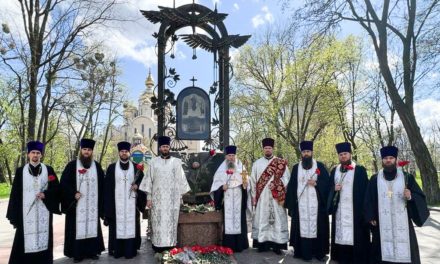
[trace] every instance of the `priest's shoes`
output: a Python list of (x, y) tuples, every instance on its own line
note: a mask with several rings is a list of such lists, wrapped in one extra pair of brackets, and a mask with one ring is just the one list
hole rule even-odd
[(98, 260), (99, 258), (99, 256), (98, 255), (95, 255), (90, 257), (92, 260)]
[(74, 263), (78, 263), (82, 261), (84, 259), (74, 258), (73, 261)]
[(281, 249), (277, 248), (278, 249), (273, 249), (273, 252), (278, 255), (282, 255), (282, 253)]

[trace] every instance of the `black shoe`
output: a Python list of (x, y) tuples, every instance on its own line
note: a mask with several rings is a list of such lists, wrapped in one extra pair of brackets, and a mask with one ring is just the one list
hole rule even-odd
[(74, 263), (78, 263), (82, 261), (84, 259), (74, 258), (73, 261)]
[(99, 256), (98, 255), (94, 255), (90, 257), (92, 260), (98, 260), (99, 258)]
[(273, 252), (278, 255), (282, 255), (282, 253), (281, 249), (277, 248), (272, 250), (274, 251)]

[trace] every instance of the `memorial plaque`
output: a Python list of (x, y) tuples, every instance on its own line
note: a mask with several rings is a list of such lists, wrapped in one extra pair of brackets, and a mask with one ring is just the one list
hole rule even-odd
[(176, 122), (177, 128), (177, 135), (179, 139), (188, 140), (205, 140), (209, 138), (210, 132), (210, 123), (211, 113), (209, 96), (203, 89), (196, 87), (187, 87), (180, 92), (177, 99), (177, 118)]

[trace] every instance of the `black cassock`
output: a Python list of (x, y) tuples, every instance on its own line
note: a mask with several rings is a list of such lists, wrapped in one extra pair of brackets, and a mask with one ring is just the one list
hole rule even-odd
[[(223, 238), (222, 245), (230, 248), (235, 252), (241, 252), (249, 247), (247, 232), (246, 207), (247, 209), (247, 190), (242, 188), (242, 184), (238, 187), (241, 188), (242, 192), (241, 215), (241, 234), (232, 235), (228, 234), (225, 234), (225, 228), (223, 231)], [(224, 205), (223, 207), (224, 191), (222, 185), (219, 189), (214, 192), (214, 201), (216, 210), (223, 210), (223, 218), (224, 216)]]
[[(101, 252), (105, 250), (101, 228), (101, 224), (98, 218), (98, 225), (97, 229), (98, 233), (97, 237), (77, 240), (76, 237), (76, 204), (75, 195), (77, 191), (76, 174), (77, 172), (76, 159), (67, 164), (63, 172), (60, 180), (61, 190), (61, 211), (66, 215), (65, 224), (65, 234), (64, 255), (71, 258), (80, 259), (91, 257), (101, 254)], [(99, 217), (103, 219), (103, 197), (104, 177), (104, 173), (101, 166), (98, 162), (94, 161), (96, 166), (98, 181), (98, 205)]]
[(335, 187), (335, 172), (336, 168), (333, 169), (330, 176), (330, 192), (328, 202), (328, 212), (332, 215), (331, 236), (331, 259), (340, 263), (368, 263), (370, 244), (370, 233), (369, 228), (364, 219), (363, 214), (364, 199), (368, 184), (368, 178), (366, 170), (363, 166), (356, 165), (354, 174), (353, 189), (353, 230), (354, 246), (335, 244), (336, 220), (336, 213), (339, 202), (339, 197), (334, 198), (336, 193), (334, 189)]
[[(109, 235), (108, 248), (109, 254), (117, 258), (124, 256), (126, 258), (134, 258), (137, 254), (137, 250), (140, 249), (141, 242), (140, 223), (140, 212), (142, 212), (146, 206), (146, 194), (141, 191), (134, 192), (130, 195), (136, 196), (136, 234), (135, 238), (129, 239), (116, 239), (116, 223), (115, 184), (115, 162), (108, 167), (106, 172), (104, 192), (104, 209), (105, 223), (109, 225)], [(138, 187), (139, 186), (144, 175), (141, 171), (135, 183)], [(127, 171), (129, 167), (129, 163), (120, 163), (121, 169)], [(134, 164), (135, 179), (138, 172), (138, 170)]]
[[(9, 264), (17, 263), (18, 264), (28, 263), (43, 264), (53, 263), (53, 229), (52, 225), (53, 219), (53, 213), (57, 214), (61, 214), (59, 207), (59, 182), (57, 178), (54, 180), (48, 182), (47, 188), (44, 192), (45, 198), (43, 202), (49, 211), (49, 238), (48, 249), (40, 252), (32, 253), (24, 253), (24, 241), (23, 218), (23, 167), (21, 167), (16, 170), (14, 181), (12, 187), (7, 213), (7, 218), (16, 230), (13, 244), (9, 261)], [(33, 175), (37, 176), (41, 165), (34, 167), (29, 164)], [(48, 172), (48, 176), (51, 175), (57, 177), (52, 167), (46, 165)]]
[(299, 164), (295, 164), (293, 167), (290, 180), (287, 189), (285, 206), (288, 208), (291, 219), (290, 245), (294, 247), (294, 257), (306, 260), (310, 260), (314, 257), (318, 259), (324, 258), (329, 252), (329, 220), (327, 210), (327, 201), (329, 193), (329, 175), (325, 167), (321, 162), (317, 162), (317, 166), (320, 171), (320, 175), (317, 178), (317, 184), (315, 187), (318, 201), (317, 234), (317, 238), (304, 238), (300, 237), (300, 230), (299, 215), (297, 191), (298, 186), (297, 182), (298, 178), (298, 168)]
[[(407, 208), (409, 228), (409, 232), (411, 255), (411, 264), (417, 264), (421, 263), (416, 234), (412, 222), (414, 222), (418, 227), (422, 226), (430, 215), (429, 211), (427, 207), (426, 198), (423, 192), (420, 188), (412, 175), (404, 172), (407, 183), (407, 187), (411, 192), (411, 200), (407, 202)], [(397, 262), (390, 262), (382, 261), (380, 237), (378, 203), (377, 174), (371, 177), (367, 190), (364, 207), (365, 213), (365, 219), (367, 223), (373, 220), (377, 222), (376, 226), (370, 225), (372, 236), (372, 244), (370, 252), (370, 263), (391, 263), (395, 264)], [(384, 171), (384, 176), (387, 181), (393, 180), (395, 177), (395, 173), (390, 175)]]

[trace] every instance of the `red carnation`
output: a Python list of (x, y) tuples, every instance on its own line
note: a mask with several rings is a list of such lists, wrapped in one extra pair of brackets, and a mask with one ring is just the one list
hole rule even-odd
[(211, 149), (209, 152), (210, 157), (211, 156), (214, 156), (216, 153), (215, 149)]
[(401, 167), (408, 165), (410, 162), (411, 161), (407, 161), (403, 160), (405, 161), (400, 161), (398, 162), (398, 166)]
[(48, 178), (49, 183), (50, 182), (56, 180), (56, 177), (53, 175), (49, 175)]
[(230, 175), (234, 173), (234, 171), (230, 169), (229, 169), (225, 172), (229, 175)]
[(318, 167), (315, 172), (315, 174), (319, 176), (321, 172), (320, 171)]
[(353, 170), (354, 168), (351, 164), (350, 165), (346, 165), (344, 166), (346, 170)]
[(144, 169), (144, 164), (142, 163), (138, 163), (136, 166), (136, 167), (138, 170), (143, 171)]
[(184, 251), (183, 250), (182, 248), (174, 248), (170, 251), (170, 255), (172, 255), (172, 256), (180, 253)]
[(77, 171), (81, 174), (85, 174), (87, 171), (87, 169), (83, 168), (84, 169), (80, 169)]

